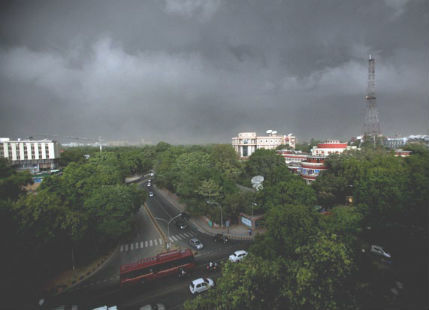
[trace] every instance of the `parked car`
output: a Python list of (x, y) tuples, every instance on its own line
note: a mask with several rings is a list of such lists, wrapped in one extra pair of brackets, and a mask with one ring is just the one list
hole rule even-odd
[(381, 246), (377, 245), (371, 245), (370, 252), (376, 255), (381, 256), (381, 257), (390, 259), (391, 258), (391, 254), (384, 251), (384, 250)]
[(201, 293), (215, 286), (215, 285), (214, 281), (210, 278), (199, 278), (197, 279), (192, 281), (189, 287), (191, 294)]
[(138, 309), (142, 310), (166, 310), (165, 305), (158, 303), (156, 304), (150, 304), (143, 306)]
[(236, 251), (232, 254), (229, 257), (229, 261), (233, 262), (237, 262), (240, 261), (245, 258), (248, 254), (249, 253), (244, 250), (240, 250)]
[(149, 192), (149, 197), (153, 197), (154, 195), (154, 193), (153, 192)]
[(176, 221), (176, 227), (180, 229), (181, 230), (183, 230), (187, 228), (188, 226), (184, 221), (180, 220)]
[(221, 242), (226, 243), (230, 240), (227, 237), (222, 234), (216, 234), (213, 239), (214, 242)]
[(196, 238), (193, 238), (189, 240), (189, 244), (198, 250), (202, 249), (203, 248), (203, 244)]

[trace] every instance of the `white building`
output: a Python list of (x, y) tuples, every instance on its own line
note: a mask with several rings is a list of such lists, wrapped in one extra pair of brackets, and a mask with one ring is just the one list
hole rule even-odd
[(246, 158), (250, 156), (258, 149), (275, 149), (281, 145), (285, 145), (295, 149), (296, 138), (292, 134), (284, 135), (277, 135), (277, 131), (268, 130), (266, 136), (257, 136), (255, 132), (245, 132), (239, 133), (237, 137), (232, 137), (232, 145), (241, 158)]
[(55, 141), (45, 139), (43, 140), (23, 140), (19, 139), (15, 141), (12, 141), (8, 138), (0, 138), (0, 157), (6, 158), (10, 161), (12, 166), (23, 169), (30, 169), (34, 171), (47, 170), (57, 168), (59, 156), (59, 144)]
[(329, 140), (323, 143), (319, 143), (317, 146), (313, 146), (312, 151), (311, 149), (312, 156), (324, 156), (326, 157), (332, 154), (340, 154), (347, 150), (357, 150), (357, 146), (350, 146), (346, 143), (343, 143), (338, 140)]

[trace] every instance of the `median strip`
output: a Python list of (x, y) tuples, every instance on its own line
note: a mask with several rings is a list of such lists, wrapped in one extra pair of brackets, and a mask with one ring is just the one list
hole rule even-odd
[(159, 226), (157, 222), (152, 214), (150, 210), (147, 206), (145, 202), (144, 205), (144, 207), (151, 220), (161, 236), (165, 244), (169, 243), (168, 242), (167, 237), (160, 227)]

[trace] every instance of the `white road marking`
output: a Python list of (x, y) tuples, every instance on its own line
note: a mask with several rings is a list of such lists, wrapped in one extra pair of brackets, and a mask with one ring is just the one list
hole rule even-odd
[(160, 244), (161, 246), (162, 244), (162, 239), (158, 239)]
[(123, 247), (125, 246), (121, 245), (120, 250), (120, 252), (123, 252)]
[(174, 241), (179, 241), (174, 237), (176, 236), (171, 236), (171, 239), (172, 237)]
[(157, 239), (154, 239), (154, 242), (155, 246), (159, 246), (158, 245)]
[(130, 250), (133, 250), (134, 249), (134, 245), (132, 243), (130, 246)]
[(153, 241), (151, 239), (150, 241), (150, 246), (152, 246), (153, 245)]
[(125, 247), (125, 251), (128, 251), (128, 244), (126, 244)]
[(137, 241), (135, 245), (136, 249), (138, 249), (138, 247), (139, 243)]
[(145, 241), (145, 247), (148, 247), (148, 241)]
[(144, 247), (144, 243), (143, 240), (140, 244), (140, 248), (143, 248)]

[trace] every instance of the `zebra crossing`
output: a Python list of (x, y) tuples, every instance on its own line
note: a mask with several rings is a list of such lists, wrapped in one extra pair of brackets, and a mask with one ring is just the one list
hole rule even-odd
[[(137, 241), (132, 243), (120, 245), (120, 252), (127, 252), (150, 247), (155, 246), (162, 246), (164, 241), (160, 238), (156, 239), (140, 241)], [(170, 237), (170, 242), (176, 242), (180, 240), (191, 238), (194, 236), (191, 233), (187, 232), (182, 232), (184, 233), (179, 233)]]

